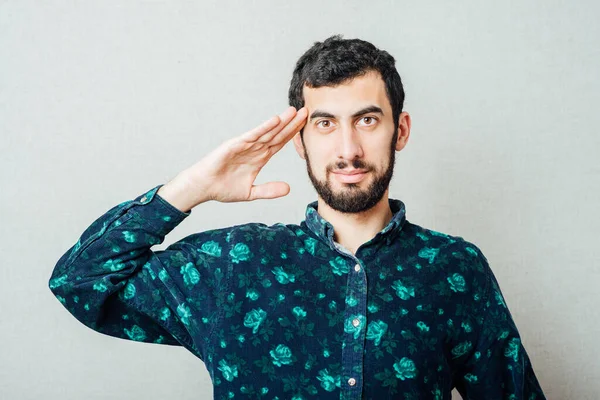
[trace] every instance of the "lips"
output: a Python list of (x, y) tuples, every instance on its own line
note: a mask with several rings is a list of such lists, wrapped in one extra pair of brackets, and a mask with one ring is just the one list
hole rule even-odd
[(336, 175), (337, 180), (343, 183), (355, 183), (361, 181), (366, 175), (367, 171), (361, 170), (355, 170), (351, 171), (346, 171), (334, 172), (335, 177)]
[(351, 171), (338, 171), (333, 173), (344, 175), (351, 175), (362, 174), (368, 172), (365, 170), (355, 170)]

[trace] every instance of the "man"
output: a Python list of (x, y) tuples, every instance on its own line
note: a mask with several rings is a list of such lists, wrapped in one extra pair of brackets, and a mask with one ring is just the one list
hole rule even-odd
[[(205, 362), (213, 383), (215, 398), (310, 399), (450, 399), (453, 387), (468, 399), (545, 399), (497, 281), (479, 247), (465, 239), (421, 227), (408, 221), (403, 201), (388, 198), (396, 152), (405, 148), (411, 125), (409, 113), (403, 112), (404, 90), (391, 55), (360, 39), (348, 40), (336, 35), (315, 44), (297, 62), (289, 92), (290, 108), (240, 136), (232, 138), (167, 183), (110, 209), (85, 231), (75, 245), (60, 258), (48, 284), (58, 299), (77, 319), (98, 332), (130, 340), (183, 346)], [(305, 163), (319, 199), (307, 205), (305, 219), (299, 225), (250, 223), (192, 234), (160, 251), (150, 250), (205, 201), (235, 202), (277, 198), (289, 194), (287, 182), (253, 183), (262, 166), (290, 140)]]

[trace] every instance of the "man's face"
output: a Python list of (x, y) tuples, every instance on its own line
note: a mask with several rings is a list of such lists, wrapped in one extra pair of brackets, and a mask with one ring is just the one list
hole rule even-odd
[(308, 175), (318, 194), (332, 209), (346, 213), (357, 213), (370, 209), (380, 201), (386, 192), (392, 177), (395, 160), (395, 151), (402, 149), (396, 138), (391, 106), (386, 94), (384, 83), (379, 74), (375, 72), (369, 73), (337, 87), (304, 88), (303, 92), (308, 114), (302, 141), (298, 133), (294, 139), (296, 149), (302, 158), (306, 159)]

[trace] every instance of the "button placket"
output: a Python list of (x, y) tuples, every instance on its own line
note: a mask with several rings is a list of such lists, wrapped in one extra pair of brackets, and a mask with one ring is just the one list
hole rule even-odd
[[(367, 314), (366, 305), (366, 290), (359, 290), (364, 283), (364, 274), (356, 274), (348, 273), (349, 284), (347, 288), (346, 299), (356, 293), (358, 302), (350, 306), (354, 315), (349, 323), (355, 328), (358, 328), (357, 332), (348, 333), (343, 344), (342, 365), (347, 381), (346, 391), (344, 392), (344, 396), (351, 396), (347, 398), (357, 399), (360, 398), (360, 389), (359, 380), (364, 368), (363, 363), (364, 341), (366, 329), (362, 329), (363, 321)], [(337, 251), (352, 258), (355, 263), (350, 270), (354, 269), (357, 273), (361, 272), (362, 267), (358, 258), (333, 242)], [(355, 344), (356, 340), (363, 344), (361, 349), (355, 350)], [(350, 309), (347, 308), (346, 313), (350, 313)], [(354, 337), (358, 332), (358, 337)], [(355, 374), (359, 374), (358, 378)]]

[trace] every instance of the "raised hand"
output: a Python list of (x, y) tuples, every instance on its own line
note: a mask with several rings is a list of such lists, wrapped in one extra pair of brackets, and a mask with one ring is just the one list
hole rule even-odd
[(305, 107), (297, 111), (294, 107), (288, 107), (284, 112), (265, 121), (250, 131), (226, 141), (198, 162), (180, 173), (170, 182), (160, 188), (158, 194), (181, 210), (186, 211), (203, 202), (210, 200), (225, 202), (236, 202), (278, 198), (287, 195), (290, 190), (289, 184), (281, 181), (271, 182), (258, 185), (253, 185), (257, 175), (270, 159), (276, 153), (306, 124), (308, 111)]

